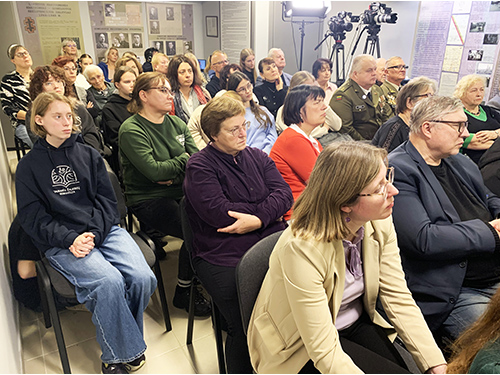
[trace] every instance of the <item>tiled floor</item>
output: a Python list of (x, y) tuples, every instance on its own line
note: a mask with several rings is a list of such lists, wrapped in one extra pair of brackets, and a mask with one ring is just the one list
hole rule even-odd
[[(187, 313), (172, 306), (172, 299), (176, 283), (178, 251), (182, 242), (174, 238), (168, 238), (169, 243), (165, 248), (168, 254), (166, 259), (161, 261), (162, 269), (173, 329), (167, 333), (165, 329), (158, 294), (154, 294), (146, 311), (144, 321), (145, 340), (148, 346), (146, 353), (147, 360), (145, 366), (137, 372), (138, 374), (157, 373), (218, 373), (215, 341), (210, 318), (195, 319), (193, 344), (186, 347)], [(23, 353), (24, 373), (30, 374), (39, 373), (63, 373), (53, 330), (44, 328), (42, 314), (20, 307), (20, 319)], [(91, 320), (91, 314), (87, 311), (66, 310), (60, 313), (65, 341), (67, 346), (70, 365), (73, 373), (101, 373), (100, 349), (95, 339), (95, 328)]]

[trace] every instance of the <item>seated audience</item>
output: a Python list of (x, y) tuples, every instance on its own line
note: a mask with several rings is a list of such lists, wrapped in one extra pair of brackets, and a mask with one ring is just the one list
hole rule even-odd
[[(248, 329), (248, 341), (252, 364), (257, 373), (397, 373), (409, 373), (405, 363), (391, 341), (398, 333), (422, 372), (446, 373), (446, 362), (406, 285), (391, 215), (394, 199), (398, 191), (392, 184), (393, 170), (387, 167), (387, 151), (367, 144), (353, 141), (332, 144), (322, 152), (311, 174), (308, 186), (295, 203), (291, 226), (284, 231), (271, 254), (268, 271), (258, 295)], [(379, 314), (375, 307), (378, 299), (387, 313), (390, 324)]]
[(391, 116), (394, 116), (396, 113), (396, 99), (402, 87), (401, 83), (406, 77), (406, 70), (409, 68), (405, 64), (402, 58), (397, 56), (393, 56), (386, 61), (385, 68), (385, 79), (380, 88), (381, 88), (387, 104), (389, 104), (392, 111)]
[(244, 48), (240, 53), (240, 65), (242, 72), (246, 74), (251, 84), (255, 86), (255, 82), (257, 78), (257, 73), (255, 67), (255, 55), (254, 51), (250, 48)]
[[(184, 179), (186, 163), (191, 155), (198, 151), (184, 122), (177, 117), (167, 115), (172, 105), (172, 94), (169, 83), (164, 74), (157, 72), (149, 72), (139, 76), (136, 81), (128, 108), (133, 115), (122, 124), (119, 130), (119, 149), (123, 170), (123, 176), (127, 205), (138, 219), (143, 230), (150, 235), (160, 251), (163, 247), (162, 238), (168, 234), (183, 239), (179, 207), (179, 202), (183, 195), (182, 184)], [(190, 295), (190, 287), (193, 274), (188, 253), (183, 243), (179, 252), (178, 281), (173, 301), (175, 307), (188, 310)], [(211, 312), (210, 304), (195, 287), (195, 316), (209, 316)]]
[(281, 176), (270, 158), (263, 152), (255, 148), (246, 146), (245, 108), (241, 102), (225, 95), (208, 102), (202, 113), (201, 122), (203, 130), (209, 137), (211, 141), (209, 145), (191, 157), (187, 164), (184, 185), (187, 211), (194, 235), (193, 248), (193, 263), (198, 275), (227, 323), (227, 338), (225, 348), (225, 354), (228, 373), (252, 373), (246, 337), (243, 329), (235, 281), (235, 268), (242, 255), (253, 245), (261, 239), (285, 228), (286, 224), (281, 219), (284, 213), (291, 207), (292, 199), (290, 189)]
[(83, 74), (87, 66), (92, 65), (93, 61), (92, 57), (88, 54), (82, 54), (79, 59), (78, 58), (77, 64), (79, 68), (79, 72), (76, 79), (75, 84), (77, 86), (83, 87), (85, 90), (89, 88), (91, 86), (88, 82)]
[(188, 52), (184, 54), (184, 56), (191, 60), (192, 64), (195, 68), (197, 76), (201, 79), (201, 87), (205, 88), (207, 84), (207, 80), (206, 80), (204, 75), (201, 70), (200, 65), (200, 64), (197, 58), (193, 53), (189, 52)]
[(500, 373), (500, 289), (493, 296), (484, 314), (453, 343), (453, 354), (449, 364), (447, 373), (452, 374), (496, 374)]
[(229, 63), (226, 54), (219, 50), (215, 50), (212, 54), (210, 58), (210, 68), (214, 70), (215, 74), (211, 78), (206, 87), (212, 98), (222, 89), (224, 88), (220, 86), (220, 74), (223, 68)]
[(481, 171), (484, 183), (495, 195), (500, 196), (500, 139), (497, 139), (489, 149), (484, 153), (479, 162), (478, 165)]
[[(321, 144), (310, 135), (313, 130), (325, 122), (327, 107), (324, 102), (324, 91), (317, 86), (301, 85), (292, 89), (286, 96), (283, 113), (284, 121), (288, 128), (279, 136), (271, 150), (270, 155), (284, 179), (291, 188), (294, 200), (298, 198), (307, 185), (309, 177), (318, 156), (322, 150)], [(292, 210), (290, 209), (284, 216), (285, 220), (290, 220)]]
[(396, 99), (396, 115), (387, 120), (377, 131), (371, 143), (376, 146), (384, 148), (389, 152), (393, 150), (408, 139), (410, 130), (409, 125), (411, 112), (416, 103), (424, 98), (434, 95), (437, 86), (435, 81), (425, 77), (418, 77), (409, 81), (400, 91)]
[(156, 279), (138, 246), (126, 231), (118, 226), (120, 220), (115, 195), (103, 160), (95, 150), (82, 144), (76, 132), (78, 124), (76, 115), (68, 98), (55, 92), (40, 94), (32, 105), (31, 128), (40, 138), (29, 153), (19, 162), (16, 173), (16, 190), (19, 221), (38, 249), (44, 253), (51, 265), (65, 276), (75, 287), (77, 299), (92, 313), (92, 320), (96, 327), (96, 338), (101, 348), (102, 373), (127, 373), (140, 368), (145, 362), (146, 345), (143, 336), (143, 313), (156, 287)]
[(52, 61), (52, 65), (57, 66), (64, 69), (65, 74), (67, 81), (69, 85), (65, 89), (68, 91), (73, 91), (77, 99), (81, 102), (85, 104), (87, 103), (87, 95), (86, 88), (77, 85), (76, 82), (78, 74), (77, 64), (73, 59), (67, 56), (59, 56)]
[(194, 110), (199, 106), (207, 103), (211, 98), (207, 90), (201, 88), (201, 79), (198, 77), (197, 72), (191, 61), (183, 55), (175, 55), (170, 61), (167, 72), (167, 77), (170, 83), (174, 96), (173, 100), (174, 104), (175, 114), (187, 124)]
[[(283, 71), (286, 65), (286, 60), (284, 54), (282, 50), (278, 48), (271, 48), (268, 53), (268, 58), (273, 60), (278, 70), (279, 75), (285, 86), (289, 86), (292, 75), (287, 73)], [(263, 76), (259, 76), (256, 81), (256, 87), (262, 85), (265, 80)]]
[[(102, 136), (95, 124), (90, 114), (83, 103), (77, 100), (72, 90), (66, 90), (67, 87), (71, 87), (64, 70), (56, 66), (38, 66), (34, 72), (30, 84), (29, 91), (32, 102), (43, 92), (56, 92), (69, 98), (74, 111), (79, 118), (79, 126), (84, 142), (98, 151), (103, 156), (107, 156), (111, 154), (109, 148), (105, 147), (103, 141)], [(39, 138), (36, 134), (30, 131), (33, 143)], [(31, 110), (28, 110), (26, 117), (28, 123), (32, 115)]]
[(87, 91), (87, 100), (93, 104), (91, 105), (86, 105), (93, 118), (100, 122), (100, 117), (102, 109), (111, 95), (115, 92), (116, 88), (109, 82), (105, 81), (103, 72), (99, 66), (89, 65), (85, 70), (84, 75), (91, 86)]
[(477, 164), (484, 153), (500, 135), (500, 112), (488, 106), (481, 105), (484, 98), (484, 92), (486, 83), (486, 79), (481, 76), (473, 74), (462, 77), (457, 84), (453, 96), (460, 99), (463, 104), (465, 113), (469, 124), (468, 129), (470, 134), (465, 140), (461, 151), (472, 159)]
[(31, 148), (33, 144), (29, 136), (25, 120), (26, 113), (31, 102), (29, 96), (28, 89), (32, 72), (31, 68), (33, 63), (30, 53), (21, 45), (17, 44), (13, 44), (9, 46), (7, 53), (8, 57), (15, 66), (15, 70), (3, 76), (1, 83), (0, 98), (3, 112), (8, 116), (13, 127), (15, 136), (23, 142), (27, 146)]
[(215, 97), (221, 96), (223, 94), (227, 91), (227, 84), (229, 76), (231, 76), (234, 72), (239, 71), (237, 72), (242, 72), (241, 68), (239, 65), (235, 64), (228, 64), (221, 70), (220, 77), (220, 84), (221, 90), (217, 93)]
[(446, 97), (432, 96), (418, 102), (411, 114), (409, 139), (389, 155), (390, 164), (395, 167), (395, 185), (401, 193), (395, 197), (394, 220), (408, 285), (431, 330), (454, 340), (483, 313), (492, 296), (500, 285), (500, 236), (500, 198), (495, 196), (484, 186), (480, 172), (473, 162), (458, 152), (464, 141), (469, 135), (467, 128), (467, 118), (460, 100)]
[(72, 39), (71, 38), (67, 38), (62, 41), (61, 46), (61, 56), (65, 56), (70, 58), (71, 59), (76, 63), (78, 59), (78, 51), (76, 42)]
[(376, 61), (377, 68), (376, 73), (376, 83), (379, 87), (380, 86), (382, 85), (386, 78), (385, 67), (386, 63), (386, 59), (382, 58), (377, 58)]
[(111, 165), (117, 176), (121, 176), (119, 157), (119, 148), (118, 139), (119, 129), (123, 122), (132, 115), (127, 108), (130, 101), (137, 75), (134, 69), (127, 66), (122, 66), (116, 70), (113, 81), (117, 91), (109, 97), (109, 99), (103, 107), (102, 114), (101, 126), (103, 130), (106, 143), (112, 147)]
[(151, 63), (153, 56), (157, 53), (159, 53), (159, 50), (157, 48), (151, 47), (149, 48), (147, 48), (144, 52), (145, 62), (143, 65), (143, 72), (152, 72), (153, 70), (152, 64)]
[(274, 119), (270, 112), (266, 108), (255, 103), (253, 99), (253, 87), (245, 74), (241, 72), (236, 72), (230, 75), (227, 85), (227, 89), (237, 93), (245, 107), (246, 131), (246, 144), (251, 147), (255, 147), (269, 154), (273, 145), (277, 138), (276, 128), (274, 123)]
[(164, 53), (158, 52), (153, 57), (151, 61), (152, 67), (152, 71), (157, 72), (164, 73), (162, 74), (167, 74), (169, 62), (170, 62), (169, 58)]
[(333, 64), (331, 60), (324, 58), (319, 58), (313, 63), (312, 70), (312, 74), (314, 77), (316, 82), (325, 92), (325, 102), (328, 106), (334, 93), (337, 89), (337, 87), (334, 83), (330, 82), (332, 72)]
[(120, 67), (125, 66), (132, 68), (137, 76), (143, 72), (142, 67), (139, 61), (135, 57), (131, 56), (124, 56), (117, 60), (115, 68), (115, 71), (119, 69)]
[(277, 111), (283, 104), (288, 90), (288, 86), (284, 84), (283, 80), (274, 62), (271, 58), (264, 58), (259, 62), (258, 67), (260, 74), (264, 81), (261, 85), (254, 88), (254, 92), (260, 104), (265, 106), (270, 111), (274, 118), (276, 119)]
[(117, 47), (111, 47), (106, 50), (104, 59), (98, 65), (103, 72), (104, 78), (106, 82), (111, 82), (114, 75), (115, 69), (115, 65), (119, 57), (119, 53)]
[[(325, 122), (312, 130), (311, 136), (317, 139), (323, 147), (324, 147), (334, 141), (339, 141), (352, 140), (349, 136), (338, 132), (342, 125), (342, 121), (338, 115), (328, 106), (329, 102), (328, 103), (325, 96), (324, 102), (327, 105)], [(313, 75), (306, 71), (299, 71), (293, 75), (288, 92), (295, 87), (303, 84), (310, 85), (315, 85), (315, 80)], [(287, 127), (284, 122), (283, 117), (283, 110), (284, 106), (282, 106), (277, 110), (276, 125), (278, 133), (281, 134)]]
[(392, 108), (381, 98), (383, 95), (382, 90), (375, 84), (376, 80), (376, 62), (372, 55), (359, 55), (354, 58), (348, 80), (336, 91), (330, 103), (330, 107), (339, 115), (342, 120), (342, 127), (339, 132), (349, 134), (353, 140), (371, 140), (380, 126), (391, 117)]

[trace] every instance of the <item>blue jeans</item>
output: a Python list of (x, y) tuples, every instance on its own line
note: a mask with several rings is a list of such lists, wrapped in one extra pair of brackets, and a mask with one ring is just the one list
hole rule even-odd
[(486, 288), (478, 288), (462, 287), (454, 308), (441, 327), (444, 329), (445, 335), (454, 340), (482, 315), (487, 308), (490, 300), (500, 286), (500, 283)]
[(16, 137), (23, 141), (29, 148), (33, 148), (33, 143), (29, 135), (27, 130), (27, 126), (23, 124), (18, 124), (15, 128), (15, 133)]
[(147, 306), (150, 298), (156, 287), (156, 279), (137, 244), (125, 230), (117, 226), (113, 226), (100, 248), (94, 248), (85, 258), (76, 258), (68, 249), (58, 248), (51, 248), (46, 252), (46, 256), (53, 267), (60, 271), (75, 287), (78, 301), (86, 306), (92, 314), (92, 320), (96, 328), (96, 335), (102, 351), (101, 361), (109, 364), (130, 362), (143, 354), (146, 349), (146, 345), (143, 338), (143, 312)]

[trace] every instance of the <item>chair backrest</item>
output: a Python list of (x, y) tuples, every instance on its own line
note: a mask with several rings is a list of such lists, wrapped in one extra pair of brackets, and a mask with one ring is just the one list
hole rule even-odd
[(179, 204), (182, 230), (184, 239), (184, 244), (187, 250), (190, 255), (192, 254), (193, 246), (193, 238), (194, 238), (191, 226), (188, 215), (186, 210), (186, 206), (185, 197), (183, 197)]
[(120, 216), (121, 225), (125, 224), (127, 213), (127, 208), (124, 195), (118, 178), (114, 171), (111, 168), (107, 162), (106, 167), (108, 174), (110, 180), (114, 190), (117, 201), (117, 205)]
[(247, 332), (248, 326), (255, 302), (260, 291), (261, 286), (269, 267), (269, 258), (277, 242), (283, 231), (279, 231), (264, 238), (250, 248), (243, 256), (240, 260), (236, 268), (236, 281), (243, 326), (245, 333)]

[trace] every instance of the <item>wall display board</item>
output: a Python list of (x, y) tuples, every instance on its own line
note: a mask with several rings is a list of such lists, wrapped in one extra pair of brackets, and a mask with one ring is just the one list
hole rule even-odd
[(486, 101), (498, 93), (498, 88), (500, 81), (500, 68), (497, 63), (499, 57), (500, 1), (465, 1), (457, 2), (447, 1), (445, 2), (422, 2), (418, 20), (411, 76), (415, 77), (423, 75), (439, 81), (439, 94), (444, 95), (452, 95), (456, 84), (461, 77), (470, 74), (478, 74), (487, 78), (487, 85), (485, 96)]
[(70, 39), (75, 40), (79, 54), (85, 51), (78, 2), (17, 2), (17, 9), (22, 30), (22, 34), (25, 46), (33, 57), (33, 66), (50, 64), (54, 58), (60, 55), (61, 51), (61, 44), (64, 39)]
[(113, 3), (105, 2), (88, 2), (95, 51), (97, 56), (94, 60), (96, 64), (103, 58), (106, 51), (109, 47), (117, 47), (120, 55), (124, 52), (131, 50), (139, 56), (143, 56), (143, 51), (146, 47), (144, 39), (144, 28), (142, 22), (142, 8), (141, 3), (117, 2)]
[(146, 3), (147, 20), (149, 43), (148, 47), (154, 47), (169, 56), (185, 53), (193, 51), (193, 41), (194, 37), (193, 22), (193, 5), (170, 3)]
[(242, 49), (251, 47), (250, 32), (250, 2), (246, 1), (220, 1), (221, 13), (221, 50), (226, 53), (230, 62), (233, 63), (239, 64), (240, 53)]

